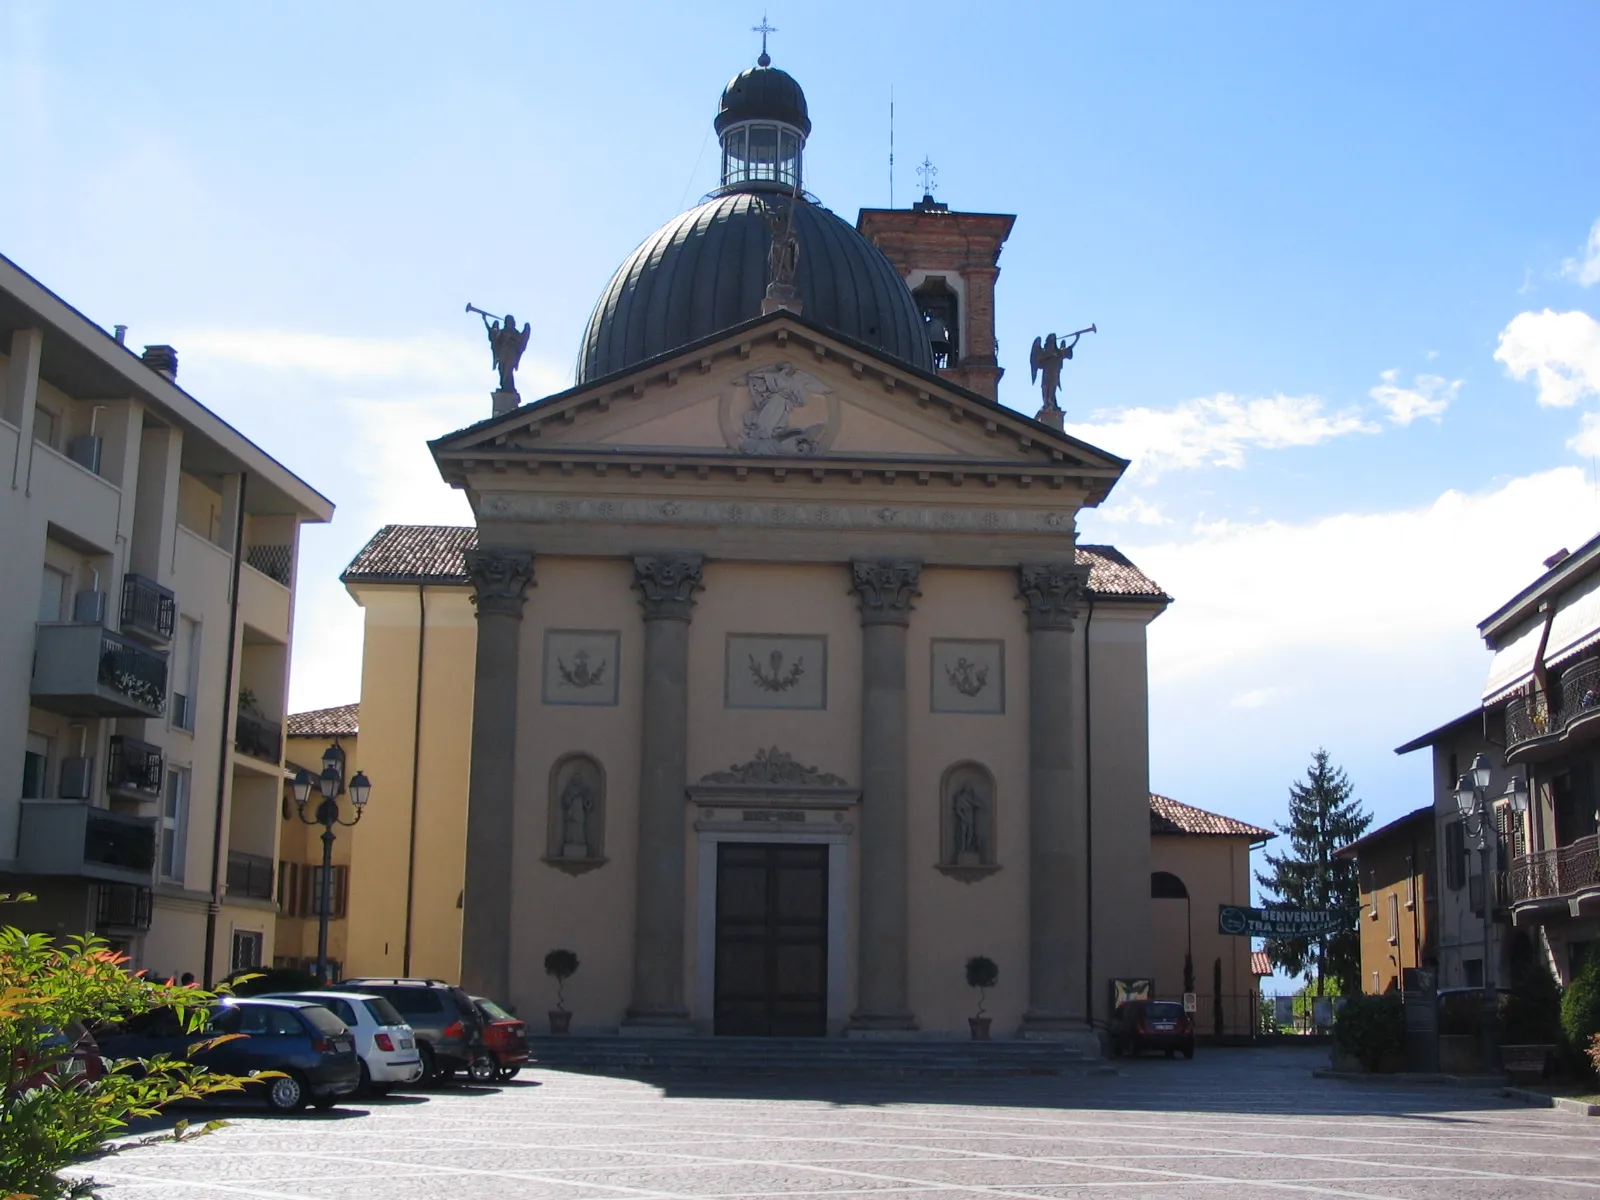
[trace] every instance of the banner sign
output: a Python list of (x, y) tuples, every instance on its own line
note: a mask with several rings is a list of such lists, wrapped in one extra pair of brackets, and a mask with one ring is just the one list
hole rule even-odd
[(1330, 910), (1308, 910), (1279, 908), (1265, 909), (1223, 904), (1219, 906), (1219, 932), (1226, 935), (1274, 938), (1317, 938), (1349, 929), (1351, 922), (1347, 914)]

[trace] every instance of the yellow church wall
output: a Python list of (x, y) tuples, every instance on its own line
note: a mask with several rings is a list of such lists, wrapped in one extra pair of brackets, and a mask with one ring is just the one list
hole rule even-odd
[[(908, 704), (909, 991), (911, 1008), (923, 1028), (960, 1031), (976, 1010), (977, 994), (964, 986), (964, 963), (974, 955), (988, 956), (1000, 967), (1000, 986), (990, 990), (984, 1003), (998, 1033), (1014, 1030), (1027, 1006), (1028, 848), (1027, 632), (1013, 572), (927, 568), (909, 627), (907, 666)], [(943, 775), (950, 766), (963, 761), (978, 761), (992, 773), (995, 783), (993, 818), (996, 857), (1001, 870), (969, 882), (939, 872)], [(931, 713), (931, 640), (936, 638), (997, 639), (1004, 641), (1005, 712), (997, 715)]]
[[(1203, 1014), (1210, 1014), (1214, 960), (1221, 958), (1223, 965), (1223, 996), (1241, 998), (1258, 986), (1250, 970), (1251, 939), (1224, 935), (1217, 930), (1217, 906), (1222, 903), (1249, 904), (1249, 841), (1245, 837), (1155, 836), (1150, 839), (1150, 870), (1169, 872), (1183, 881), (1191, 896), (1194, 973)], [(1185, 904), (1183, 900), (1151, 900), (1151, 969), (1160, 997), (1176, 997), (1182, 994), (1182, 967), (1186, 947)], [(1225, 1003), (1226, 1032), (1247, 1032), (1248, 1008), (1243, 998)], [(1202, 1022), (1200, 1033), (1211, 1033), (1209, 1019)]]

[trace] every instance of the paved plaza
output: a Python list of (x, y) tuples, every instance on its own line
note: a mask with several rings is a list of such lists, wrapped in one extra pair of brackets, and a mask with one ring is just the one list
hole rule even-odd
[(1153, 1059), (1121, 1064), (1120, 1075), (894, 1083), (755, 1080), (658, 1084), (539, 1071), (502, 1088), (453, 1088), (288, 1119), (238, 1111), (234, 1126), (188, 1145), (144, 1147), (100, 1164), (95, 1172), (113, 1199), (302, 1200), (354, 1197), (418, 1200), (452, 1197), (621, 1200), (625, 1198), (850, 1196), (1163, 1197), (1186, 1200), (1280, 1195), (1414, 1198), (1569, 1197), (1600, 1195), (1600, 1121), (1511, 1104), (1485, 1091), (1315, 1080), (1309, 1074), (1326, 1052), (1203, 1049), (1193, 1062)]

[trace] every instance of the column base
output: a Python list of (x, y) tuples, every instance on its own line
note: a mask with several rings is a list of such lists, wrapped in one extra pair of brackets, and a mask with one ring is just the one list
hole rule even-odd
[(900, 1033), (915, 1033), (918, 1029), (916, 1018), (908, 1012), (902, 1013), (878, 1014), (857, 1012), (852, 1014), (844, 1030), (845, 1036), (893, 1035)]
[(680, 1008), (662, 1009), (633, 1009), (629, 1008), (619, 1028), (619, 1035), (636, 1037), (685, 1037), (694, 1036), (695, 1030), (687, 1009)]

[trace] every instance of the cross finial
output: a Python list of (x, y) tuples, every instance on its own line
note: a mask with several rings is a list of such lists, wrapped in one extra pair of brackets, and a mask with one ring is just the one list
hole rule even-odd
[(917, 173), (922, 180), (925, 194), (931, 197), (936, 189), (936, 179), (938, 172), (938, 168), (932, 164), (931, 160), (927, 155), (917, 169)]
[(771, 60), (767, 50), (767, 39), (769, 34), (778, 31), (777, 27), (771, 26), (764, 11), (761, 24), (752, 28), (752, 31), (760, 33), (762, 37), (762, 50), (758, 61), (758, 65), (765, 67), (770, 65)]

